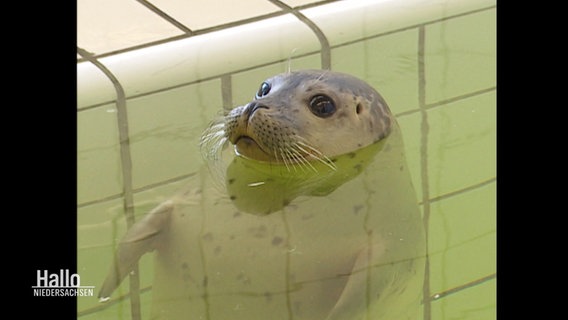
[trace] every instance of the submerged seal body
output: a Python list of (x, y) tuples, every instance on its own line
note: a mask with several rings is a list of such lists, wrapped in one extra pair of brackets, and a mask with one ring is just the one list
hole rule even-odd
[(157, 207), (127, 232), (117, 251), (117, 260), (101, 289), (100, 297), (108, 297), (128, 272), (129, 266), (146, 251), (155, 250), (152, 319), (308, 319), (313, 320), (414, 319), (418, 310), (421, 292), (425, 247), (423, 228), (414, 191), (406, 164), (400, 131), (384, 100), (372, 87), (352, 76), (328, 71), (308, 70), (278, 75), (263, 82), (253, 101), (234, 109), (211, 125), (203, 134), (202, 146), (208, 163), (217, 161), (225, 144), (232, 143), (235, 151), (228, 167), (224, 169), (224, 190), (218, 191), (213, 180), (207, 179), (209, 167), (204, 164), (202, 173), (192, 177), (185, 189)]

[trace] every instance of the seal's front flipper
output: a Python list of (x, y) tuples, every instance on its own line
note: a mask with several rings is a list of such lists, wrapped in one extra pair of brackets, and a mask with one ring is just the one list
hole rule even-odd
[(155, 249), (159, 242), (160, 237), (167, 226), (173, 207), (173, 202), (170, 200), (161, 204), (150, 212), (141, 220), (133, 225), (127, 232), (119, 244), (114, 257), (114, 262), (102, 286), (98, 296), (101, 301), (106, 301), (128, 273), (132, 271), (133, 267), (142, 255)]

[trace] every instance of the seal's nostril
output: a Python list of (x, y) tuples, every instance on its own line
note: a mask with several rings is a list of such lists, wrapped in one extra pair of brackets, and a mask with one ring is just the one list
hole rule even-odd
[(248, 104), (244, 111), (244, 113), (248, 116), (249, 116), (256, 110), (257, 104), (256, 102), (252, 102)]
[(268, 109), (268, 107), (259, 103), (255, 102), (250, 102), (252, 103), (249, 103), (244, 111), (245, 115), (246, 113), (247, 118), (251, 116), (255, 112), (259, 109)]

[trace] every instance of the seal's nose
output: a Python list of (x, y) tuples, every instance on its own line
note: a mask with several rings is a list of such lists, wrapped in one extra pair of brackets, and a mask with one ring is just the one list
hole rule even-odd
[(243, 110), (243, 115), (245, 116), (247, 120), (259, 109), (268, 109), (268, 107), (258, 102), (250, 102), (245, 108), (244, 112)]
[(270, 109), (267, 106), (257, 101), (253, 101), (244, 106), (240, 106), (230, 111), (226, 118), (225, 131), (226, 135), (231, 143), (235, 144), (241, 137), (245, 136), (249, 136), (254, 133), (248, 132), (253, 129), (248, 125), (253, 115), (257, 110), (262, 109)]

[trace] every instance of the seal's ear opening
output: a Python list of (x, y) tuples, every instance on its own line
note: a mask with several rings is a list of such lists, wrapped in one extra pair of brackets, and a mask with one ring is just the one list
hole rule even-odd
[(356, 106), (356, 113), (359, 114), (361, 113), (363, 109), (360, 103), (359, 102)]

